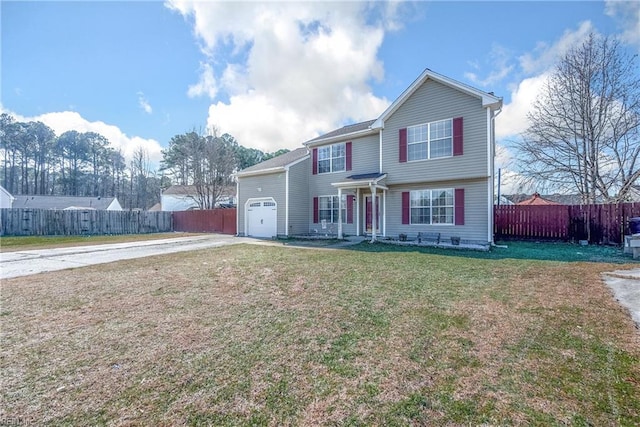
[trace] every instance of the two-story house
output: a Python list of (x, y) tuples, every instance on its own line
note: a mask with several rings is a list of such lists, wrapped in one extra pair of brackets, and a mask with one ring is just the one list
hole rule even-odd
[(287, 236), (302, 234), (333, 235), (366, 235), (375, 240), (381, 236), (416, 235), (420, 233), (437, 233), (444, 238), (455, 236), (466, 242), (488, 243), (493, 241), (493, 190), (495, 127), (494, 121), (502, 106), (502, 100), (491, 93), (481, 91), (427, 69), (377, 119), (340, 128), (303, 143), (304, 147), (238, 172), (238, 234), (260, 237)]

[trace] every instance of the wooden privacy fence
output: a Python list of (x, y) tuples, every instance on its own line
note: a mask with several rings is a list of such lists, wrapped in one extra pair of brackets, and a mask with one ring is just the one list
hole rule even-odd
[(237, 209), (231, 208), (227, 209), (200, 210), (186, 211), (179, 211), (173, 212), (174, 231), (193, 232), (212, 232), (235, 235), (237, 231), (236, 223)]
[(622, 244), (624, 235), (629, 233), (628, 222), (630, 218), (640, 216), (640, 203), (625, 203), (623, 204), (584, 205), (563, 205), (533, 206), (514, 205), (510, 206), (496, 206), (494, 210), (494, 231), (496, 240), (504, 239), (567, 240), (586, 240), (590, 229), (591, 233), (590, 243), (605, 243)]
[(140, 234), (172, 231), (172, 212), (126, 211), (84, 210), (63, 210), (29, 209), (20, 208), (18, 209), (0, 209), (0, 235), (92, 235), (115, 234)]

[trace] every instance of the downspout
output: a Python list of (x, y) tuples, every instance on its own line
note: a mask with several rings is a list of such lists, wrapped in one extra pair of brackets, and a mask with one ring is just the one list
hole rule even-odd
[(383, 173), (383, 150), (382, 152), (383, 146), (383, 128), (381, 128), (379, 134), (379, 173)]
[(285, 166), (285, 233), (286, 237), (289, 237), (289, 173), (290, 169), (288, 165), (286, 168)]
[(502, 105), (500, 108), (494, 112), (488, 106), (488, 136), (489, 134), (488, 154), (489, 184), (489, 190), (488, 217), (489, 221), (488, 234), (488, 241), (491, 245), (495, 245), (494, 238), (494, 171), (495, 149), (495, 118), (502, 112)]
[[(239, 182), (239, 177), (236, 176), (236, 236), (240, 236), (239, 230), (240, 216), (239, 211), (240, 203)], [(243, 230), (243, 234), (246, 234), (246, 230)], [(243, 215), (244, 217), (244, 213), (243, 211)]]

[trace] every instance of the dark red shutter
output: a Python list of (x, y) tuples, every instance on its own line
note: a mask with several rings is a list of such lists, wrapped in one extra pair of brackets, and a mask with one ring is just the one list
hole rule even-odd
[(455, 210), (454, 214), (455, 218), (455, 225), (465, 225), (464, 216), (465, 207), (464, 194), (464, 189), (455, 189), (454, 204), (455, 202)]
[(410, 224), (410, 192), (403, 192), (402, 195), (402, 224)]
[(348, 142), (345, 144), (346, 158), (346, 171), (348, 171), (352, 170), (352, 142)]
[(453, 118), (453, 155), (456, 156), (463, 155), (463, 117)]
[(312, 171), (313, 175), (317, 174), (318, 170), (318, 152), (317, 148), (313, 148), (312, 153)]
[(355, 197), (354, 195), (348, 195), (347, 197), (347, 201), (346, 212), (347, 210), (346, 217), (347, 215), (346, 222), (349, 224), (353, 224), (353, 208)]
[(407, 162), (407, 130), (408, 129), (404, 128), (399, 130), (399, 162)]
[(315, 223), (319, 223), (319, 202), (318, 197), (314, 197), (313, 200), (313, 222)]

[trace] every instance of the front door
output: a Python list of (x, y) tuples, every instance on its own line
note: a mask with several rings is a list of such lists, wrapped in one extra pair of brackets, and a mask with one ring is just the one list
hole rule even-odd
[[(372, 196), (365, 196), (365, 207), (366, 205), (365, 214), (365, 233), (372, 233)], [(380, 197), (376, 196), (376, 232), (380, 233), (380, 218), (379, 214), (380, 210)]]

